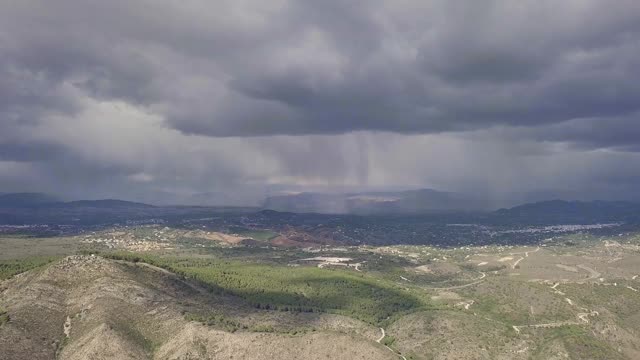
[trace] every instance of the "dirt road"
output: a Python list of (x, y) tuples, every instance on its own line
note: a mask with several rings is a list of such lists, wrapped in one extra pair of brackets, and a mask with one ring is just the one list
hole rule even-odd
[(382, 328), (380, 328), (381, 332), (381, 334), (380, 338), (376, 340), (376, 342), (381, 343), (381, 342), (384, 338), (386, 335), (385, 330)]
[(485, 276), (486, 278), (486, 273), (482, 272), (480, 277), (475, 279), (473, 282), (461, 285), (448, 287), (434, 288), (436, 287), (426, 287), (423, 289), (432, 290), (451, 290), (464, 288), (478, 284), (484, 281)]
[(601, 275), (601, 273), (583, 264), (580, 264), (576, 266), (576, 267), (580, 268), (588, 272), (589, 272), (590, 276), (587, 278), (577, 283), (582, 283), (582, 282), (596, 279), (600, 277)]
[[(404, 360), (408, 360), (403, 355), (399, 354), (394, 350), (388, 346), (383, 344), (383, 346)], [(385, 338), (386, 334), (384, 329), (382, 328), (380, 328), (381, 332), (381, 334), (380, 338), (376, 340), (377, 343), (381, 343), (381, 341)]]

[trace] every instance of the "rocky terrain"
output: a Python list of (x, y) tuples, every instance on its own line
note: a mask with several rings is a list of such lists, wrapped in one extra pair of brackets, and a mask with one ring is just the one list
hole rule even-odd
[[(292, 237), (297, 234), (234, 227), (229, 233), (151, 225), (108, 229), (67, 237), (42, 237), (19, 235), (0, 239), (0, 359), (332, 359), (337, 358), (360, 359), (638, 359), (640, 331), (640, 232), (601, 236), (585, 232), (552, 237), (533, 245), (493, 245), (446, 247), (417, 245), (371, 246), (268, 246), (284, 234)], [(251, 238), (257, 245), (245, 244)]]
[[(277, 314), (277, 320), (269, 319), (270, 314), (254, 314), (236, 299), (211, 295), (204, 289), (165, 271), (147, 265), (121, 262), (94, 256), (69, 256), (47, 267), (33, 270), (16, 276), (1, 285), (0, 305), (7, 309), (9, 320), (0, 327), (1, 359), (222, 359), (293, 359), (297, 358), (314, 359), (342, 358), (357, 359), (394, 359), (398, 357), (375, 342), (378, 334), (377, 329), (349, 318), (327, 314), (301, 315)], [(216, 311), (243, 313), (243, 321), (251, 325), (270, 322), (277, 329), (268, 332), (252, 331), (228, 332), (185, 319), (185, 312)], [(276, 330), (293, 324), (311, 326), (314, 330), (295, 334)]]

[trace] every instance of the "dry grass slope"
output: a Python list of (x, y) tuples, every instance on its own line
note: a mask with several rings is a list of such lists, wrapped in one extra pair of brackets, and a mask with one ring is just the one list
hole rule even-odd
[[(295, 321), (312, 323), (317, 330), (295, 335), (282, 333), (228, 332), (185, 320), (184, 312), (193, 311), (245, 311), (230, 303), (235, 299), (215, 298), (195, 285), (186, 283), (175, 275), (145, 266), (89, 256), (72, 256), (44, 268), (33, 270), (10, 279), (3, 284), (4, 290), (0, 295), (0, 305), (6, 308), (12, 319), (0, 328), (0, 345), (3, 359), (173, 359), (216, 359), (223, 358), (246, 359), (319, 359), (338, 358), (361, 359), (393, 359), (397, 357), (374, 341), (375, 331), (363, 323), (345, 318), (346, 328), (341, 327), (340, 315), (314, 314), (313, 318), (304, 316), (296, 317)], [(270, 317), (269, 311), (246, 315), (243, 321), (261, 321)], [(283, 322), (292, 322), (294, 315), (279, 313)]]

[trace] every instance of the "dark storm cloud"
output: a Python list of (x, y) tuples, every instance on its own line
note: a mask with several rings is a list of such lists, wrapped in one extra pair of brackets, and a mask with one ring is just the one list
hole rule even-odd
[[(563, 154), (562, 161), (587, 165), (593, 150), (612, 151), (610, 164), (637, 163), (638, 159), (621, 154), (640, 152), (640, 3), (634, 0), (502, 1), (338, 1), (306, 1), (194, 0), (178, 2), (129, 1), (27, 0), (0, 3), (0, 163), (8, 171), (39, 175), (45, 185), (53, 179), (70, 194), (75, 183), (87, 188), (100, 182), (103, 195), (154, 187), (155, 193), (201, 191), (243, 183), (325, 183), (331, 185), (458, 185), (463, 188), (486, 187), (501, 181), (493, 177), (495, 158), (512, 165), (513, 174), (506, 176), (513, 184), (551, 174), (544, 161), (528, 164), (526, 159)], [(600, 169), (613, 169), (599, 158), (583, 182), (599, 182)], [(430, 151), (457, 159), (456, 168)], [(407, 162), (418, 154), (427, 159), (420, 166)], [(504, 144), (496, 149), (487, 144), (494, 141)], [(384, 147), (393, 142), (398, 151)], [(478, 157), (483, 150), (492, 156)], [(103, 182), (108, 173), (114, 180)]]
[[(171, 126), (185, 131), (216, 136), (340, 133), (358, 130), (372, 130), (420, 133), (479, 129), (496, 125), (518, 125), (535, 126), (583, 117), (616, 117), (640, 111), (640, 82), (632, 75), (639, 64), (640, 6), (634, 1), (502, 2), (466, 2), (298, 1), (265, 3), (257, 2), (188, 2), (183, 5), (116, 1), (99, 3), (64, 0), (56, 3), (32, 1), (10, 3), (3, 6), (3, 62), (24, 67), (17, 70), (43, 77), (36, 81), (70, 82), (94, 96), (119, 99), (160, 109)], [(23, 99), (37, 106), (47, 106), (43, 98)]]
[(579, 148), (588, 150), (606, 148), (622, 151), (640, 151), (640, 113), (634, 113), (621, 117), (599, 118), (584, 118), (576, 119), (564, 122), (548, 127), (540, 129), (529, 130), (517, 135), (520, 136), (534, 138), (545, 141), (562, 141), (567, 142)]

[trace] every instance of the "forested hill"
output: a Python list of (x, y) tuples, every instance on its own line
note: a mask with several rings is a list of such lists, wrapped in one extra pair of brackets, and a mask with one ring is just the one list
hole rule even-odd
[(588, 223), (602, 221), (634, 221), (640, 218), (640, 203), (621, 201), (575, 201), (554, 200), (548, 201), (525, 204), (508, 209), (500, 209), (493, 214), (498, 218), (508, 220), (533, 222), (574, 223)]

